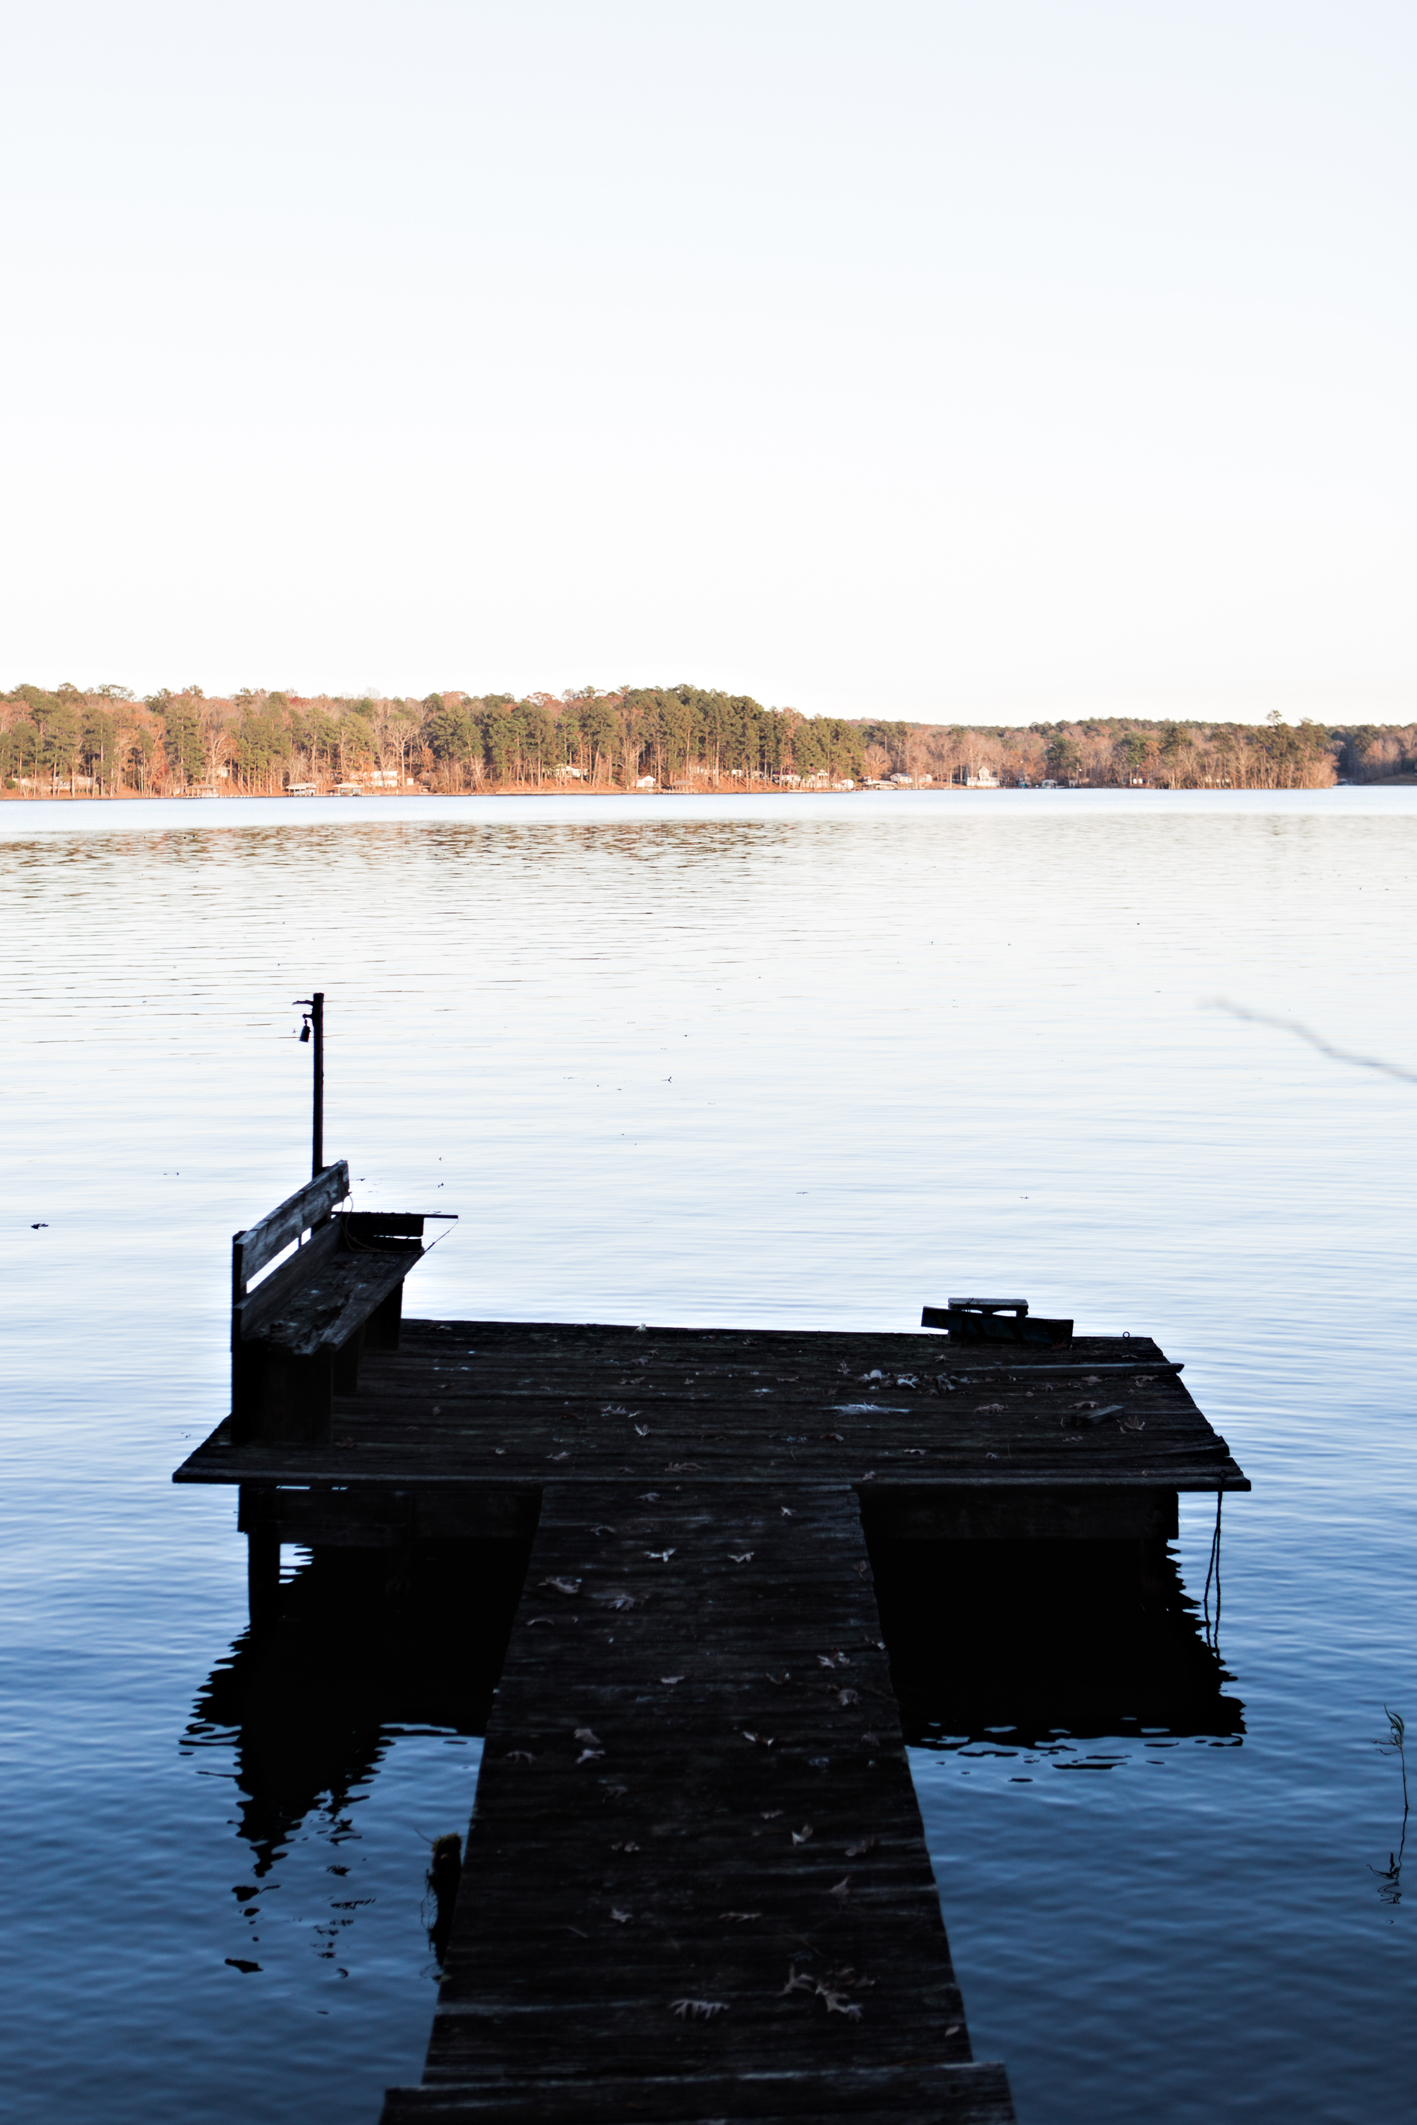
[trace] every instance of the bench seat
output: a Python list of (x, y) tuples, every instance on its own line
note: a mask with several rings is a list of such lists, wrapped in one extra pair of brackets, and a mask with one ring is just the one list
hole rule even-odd
[[(254, 1331), (261, 1341), (306, 1358), (327, 1347), (338, 1352), (391, 1294), (401, 1291), (402, 1281), (422, 1252), (421, 1247), (390, 1252), (336, 1248), (281, 1305), (280, 1311)], [(336, 1215), (337, 1229), (345, 1222)]]

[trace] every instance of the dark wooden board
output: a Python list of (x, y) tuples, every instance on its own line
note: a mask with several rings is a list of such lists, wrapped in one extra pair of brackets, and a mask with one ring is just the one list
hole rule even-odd
[[(1004, 2121), (1013, 2117), (1002, 2068), (971, 2069), (969, 2041), (901, 1737), (854, 1491), (778, 1483), (745, 1499), (708, 1484), (652, 1499), (637, 1480), (549, 1486), (487, 1740), (455, 1922), (424, 2077), (444, 2095), (391, 2093), (386, 2118), (588, 2119), (841, 2116)], [(708, 2019), (674, 2009), (683, 2000), (719, 2003)]]
[(922, 1326), (949, 1330), (953, 1340), (1059, 1348), (1066, 1348), (1072, 1338), (1074, 1324), (1071, 1319), (1052, 1319), (1024, 1314), (1010, 1315), (996, 1311), (975, 1311), (952, 1306), (945, 1308), (924, 1307), (921, 1316)]
[(389, 2090), (382, 2125), (435, 2125), (436, 2120), (481, 2125), (677, 2125), (685, 2119), (700, 2125), (730, 2125), (730, 2121), (752, 2120), (759, 2125), (803, 2125), (804, 2120), (850, 2117), (854, 2125), (1008, 2125), (1014, 2117), (1005, 2069), (999, 2063), (973, 2063), (879, 2071), (838, 2070), (809, 2075), (750, 2072), (700, 2075), (691, 2080), (669, 2075), (586, 2082), (549, 2080), (534, 2092), (513, 2096), (471, 2088), (432, 2085)]
[(348, 1164), (343, 1159), (329, 1166), (262, 1219), (234, 1236), (234, 1243), (241, 1251), (243, 1275), (248, 1280), (259, 1272), (281, 1249), (326, 1218), (350, 1192)]
[[(177, 1480), (539, 1486), (550, 1481), (614, 1481), (625, 1473), (653, 1481), (725, 1482), (735, 1486), (783, 1481), (1053, 1487), (1136, 1486), (1174, 1490), (1249, 1489), (1246, 1479), (1162, 1353), (1148, 1338), (1074, 1338), (1066, 1370), (1022, 1347), (1005, 1364), (962, 1362), (945, 1338), (927, 1333), (744, 1331), (551, 1324), (405, 1321), (399, 1350), (365, 1353), (358, 1395), (337, 1397), (329, 1445), (236, 1445), (224, 1424), (177, 1470)], [(1122, 1414), (1074, 1429), (1067, 1423), (1084, 1403), (1122, 1405)]]

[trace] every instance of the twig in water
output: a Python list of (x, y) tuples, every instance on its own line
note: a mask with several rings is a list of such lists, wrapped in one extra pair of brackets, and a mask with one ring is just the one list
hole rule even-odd
[(1378, 1893), (1384, 1902), (1399, 1903), (1401, 1896), (1400, 1880), (1404, 1856), (1409, 1814), (1409, 1803), (1405, 1759), (1405, 1723), (1401, 1716), (1393, 1713), (1385, 1704), (1383, 1708), (1389, 1723), (1389, 1733), (1374, 1744), (1383, 1752), (1394, 1751), (1398, 1756), (1401, 1772), (1404, 1805), (1399, 1844), (1395, 1852), (1391, 1853), (1387, 1870), (1369, 1869), (1380, 1874), (1385, 1887)]
[(1253, 1010), (1223, 998), (1214, 998), (1210, 1006), (1240, 1020), (1288, 1032), (1303, 1040), (1320, 1053), (1336, 1061), (1376, 1071), (1403, 1082), (1417, 1083), (1417, 1072), (1376, 1057), (1363, 1055), (1337, 1047), (1299, 1021)]

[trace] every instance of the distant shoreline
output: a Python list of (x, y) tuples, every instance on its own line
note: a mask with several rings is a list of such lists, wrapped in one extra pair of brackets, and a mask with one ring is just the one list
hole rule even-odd
[[(705, 786), (693, 789), (550, 786), (508, 786), (451, 792), (415, 788), (360, 791), (357, 802), (423, 799), (442, 804), (502, 799), (531, 800), (615, 800), (780, 798), (787, 800), (833, 796), (929, 796), (970, 797), (1011, 794), (1107, 792), (1114, 795), (1293, 794), (1233, 785), (1143, 785), (1048, 782), (970, 788), (944, 783), (920, 785), (856, 784), (851, 787), (799, 788), (768, 785)], [(312, 791), (260, 793), (244, 791), (103, 792), (58, 790), (0, 790), (0, 803), (58, 803), (86, 806), (118, 803), (152, 805), (200, 803), (255, 804), (315, 802), (339, 805), (356, 801), (350, 792)], [(1417, 786), (1417, 772), (1352, 784), (1343, 780), (1310, 788)]]
[(230, 697), (208, 697), (196, 686), (135, 699), (124, 687), (45, 689), (25, 683), (0, 696), (0, 789), (7, 796), (276, 797), (287, 795), (742, 795), (898, 789), (1091, 788), (1315, 789), (1417, 774), (1417, 725), (1331, 729), (1274, 715), (1260, 725), (1112, 716), (1020, 724), (917, 723), (897, 718), (852, 719), (767, 707), (749, 696), (689, 685), (538, 692), (523, 698), (449, 690), (422, 698), (314, 696), (246, 689)]
[[(823, 788), (785, 787), (768, 784), (643, 789), (637, 788), (515, 785), (450, 792), (423, 788), (375, 789), (357, 792), (359, 803), (422, 800), (439, 806), (503, 799), (519, 802), (662, 800), (792, 800), (827, 797), (972, 797), (1047, 794), (1105, 794), (1116, 797), (1209, 797), (1229, 795), (1316, 795), (1339, 790), (1417, 787), (1417, 771), (1357, 781), (1341, 777), (1329, 784), (1282, 788), (1214, 784), (1004, 783), (985, 788), (938, 783), (914, 786), (869, 783)], [(16, 790), (0, 788), (0, 803), (62, 805), (89, 808), (114, 804), (152, 806), (195, 804), (256, 805), (314, 803), (348, 807), (355, 793), (333, 791), (166, 791)]]

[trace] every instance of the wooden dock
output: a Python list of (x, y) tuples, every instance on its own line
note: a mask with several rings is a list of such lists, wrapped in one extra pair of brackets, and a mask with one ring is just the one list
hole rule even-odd
[(388, 2092), (385, 2123), (818, 2119), (1002, 2122), (1013, 2115), (1003, 2066), (974, 2062), (910, 1777), (873, 1584), (871, 1548), (918, 1541), (1105, 1540), (1165, 1551), (1180, 1493), (1250, 1488), (1161, 1350), (1145, 1338), (1074, 1337), (1061, 1348), (962, 1341), (959, 1336), (404, 1321), (398, 1348), (367, 1349), (322, 1438), (263, 1439), (229, 1419), (177, 1470), (177, 1481), (238, 1483), (251, 1556), (253, 1617), (273, 1607), (281, 1542), (388, 1548), (460, 1537), (529, 1547), (529, 1565), (490, 1722), (445, 1974), (422, 2085)]

